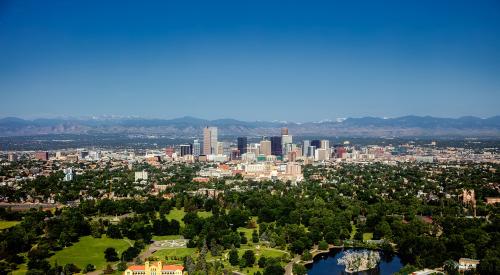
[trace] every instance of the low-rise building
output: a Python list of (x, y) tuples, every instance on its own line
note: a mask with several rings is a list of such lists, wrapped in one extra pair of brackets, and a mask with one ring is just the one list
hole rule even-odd
[(184, 272), (184, 267), (181, 265), (166, 265), (160, 261), (156, 262), (152, 262), (146, 261), (144, 265), (136, 265), (130, 266), (124, 271), (123, 275), (180, 275), (187, 274), (187, 272)]
[(467, 258), (460, 258), (458, 264), (459, 262), (459, 271), (463, 272), (464, 271), (474, 269), (476, 269), (480, 262), (481, 261), (473, 259)]

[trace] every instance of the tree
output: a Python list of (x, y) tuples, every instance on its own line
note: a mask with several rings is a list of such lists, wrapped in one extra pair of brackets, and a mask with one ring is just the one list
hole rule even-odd
[(127, 268), (127, 263), (125, 262), (120, 262), (119, 264), (118, 262), (117, 269), (119, 271), (125, 271)]
[(283, 267), (282, 267), (278, 264), (268, 265), (264, 270), (264, 275), (280, 275), (285, 273), (285, 271)]
[(259, 241), (259, 237), (257, 232), (258, 231), (254, 229), (252, 233), (252, 242), (254, 243), (258, 243)]
[(260, 268), (264, 268), (266, 266), (267, 260), (265, 256), (261, 256), (258, 261), (258, 265)]
[(86, 273), (91, 272), (95, 270), (95, 266), (91, 264), (87, 264), (83, 270), (83, 273)]
[(490, 249), (485, 252), (485, 256), (481, 261), (479, 265), (478, 270), (481, 274), (500, 274), (500, 252), (496, 249)]
[(319, 242), (318, 247), (319, 250), (327, 250), (329, 246), (328, 247), (328, 243), (324, 240), (323, 240)]
[(132, 260), (139, 255), (140, 251), (140, 249), (136, 248), (135, 245), (132, 247), (127, 248), (123, 253), (122, 251), (122, 260), (127, 262)]
[(300, 240), (294, 240), (296, 241), (292, 242), (291, 249), (291, 251), (297, 254), (302, 254), (305, 248), (305, 244)]
[(240, 243), (243, 244), (247, 244), (248, 241), (244, 232), (240, 232)]
[(109, 238), (117, 239), (121, 239), (122, 237), (122, 235), (120, 229), (117, 225), (110, 224), (108, 227), (106, 234)]
[(444, 269), (448, 275), (454, 275), (459, 274), (458, 269), (459, 271), (459, 267), (458, 263), (452, 260), (448, 260), (444, 262)]
[(250, 267), (254, 265), (256, 260), (256, 258), (254, 252), (251, 250), (246, 250), (243, 255), (242, 257), (245, 261), (246, 262), (246, 266)]
[(94, 221), (90, 223), (91, 235), (95, 238), (101, 238), (103, 232), (103, 228), (99, 221)]
[(106, 269), (103, 270), (103, 273), (106, 274), (112, 274), (114, 271), (111, 265), (109, 264), (107, 264)]
[(191, 256), (187, 256), (185, 259), (185, 264), (186, 270), (188, 273), (189, 274), (193, 274), (193, 273), (195, 270), (196, 266), (194, 262), (194, 261)]
[(237, 266), (239, 264), (239, 260), (238, 251), (234, 248), (233, 247), (229, 253), (229, 261), (232, 266)]
[(78, 273), (82, 270), (75, 265), (76, 264), (68, 263), (70, 264), (66, 264), (63, 269), (65, 274), (69, 275), (70, 274)]
[(306, 250), (301, 257), (301, 260), (305, 261), (309, 261), (312, 260), (312, 254), (308, 251), (310, 250)]
[(117, 261), (119, 260), (118, 255), (115, 249), (116, 248), (110, 247), (104, 251), (104, 256), (107, 262), (112, 262)]
[(307, 268), (303, 265), (294, 263), (293, 266), (292, 271), (293, 269), (293, 274), (298, 275), (306, 275), (307, 273)]

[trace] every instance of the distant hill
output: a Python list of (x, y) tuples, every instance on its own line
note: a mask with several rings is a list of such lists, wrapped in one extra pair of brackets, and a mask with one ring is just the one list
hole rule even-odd
[(310, 122), (305, 123), (254, 121), (250, 122), (231, 119), (206, 120), (193, 117), (186, 117), (171, 119), (118, 118), (68, 119), (41, 119), (27, 120), (14, 117), (8, 117), (0, 119), (0, 136), (14, 136), (56, 134), (95, 134), (99, 133), (156, 134), (170, 135), (174, 137), (187, 137), (201, 135), (203, 126), (215, 126), (219, 128), (220, 135), (240, 135), (251, 136), (279, 134), (281, 127), (288, 127), (293, 135), (349, 136), (354, 137), (470, 137), (489, 137), (500, 138), (500, 115), (484, 119), (475, 117), (447, 118), (441, 118), (426, 116), (405, 116), (396, 118), (383, 118), (373, 117), (351, 118), (334, 121)]

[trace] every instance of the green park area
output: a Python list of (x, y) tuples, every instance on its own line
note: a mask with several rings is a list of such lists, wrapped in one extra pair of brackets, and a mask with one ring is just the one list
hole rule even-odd
[[(231, 266), (228, 259), (229, 250), (225, 250), (222, 254), (222, 256), (212, 257), (209, 252), (207, 255), (207, 261), (211, 262), (215, 262), (219, 261), (226, 267), (231, 269), (235, 271), (241, 272), (245, 274), (253, 274), (258, 271), (263, 272), (263, 269), (258, 266), (257, 262), (260, 257), (273, 258), (281, 258), (284, 256), (289, 256), (288, 252), (281, 250), (273, 248), (264, 247), (260, 245), (252, 244), (246, 244), (237, 249), (240, 259), (246, 251), (251, 250), (254, 252), (256, 260), (255, 264), (251, 267), (247, 267), (240, 269), (240, 266)], [(286, 264), (282, 263), (283, 267)]]
[(18, 224), (19, 223), (21, 222), (19, 221), (0, 221), (0, 230), (6, 229), (14, 226)]
[[(178, 221), (179, 221), (180, 225), (183, 226), (184, 226), (184, 221), (182, 220), (186, 214), (186, 213), (183, 208), (181, 209), (174, 208), (166, 216), (168, 220), (174, 219)], [(207, 218), (213, 215), (212, 214), (211, 212), (203, 211), (199, 211), (198, 210), (197, 215), (202, 218)]]
[(363, 233), (363, 240), (372, 240), (373, 238), (373, 233)]
[(75, 243), (71, 246), (56, 252), (50, 259), (51, 265), (56, 262), (60, 265), (64, 265), (68, 263), (72, 263), (76, 265), (80, 268), (84, 268), (88, 264), (94, 264), (98, 270), (106, 267), (106, 261), (104, 257), (104, 252), (106, 248), (111, 247), (115, 248), (118, 254), (119, 255), (133, 243), (125, 239), (111, 239), (104, 235), (100, 238), (94, 238), (90, 236), (81, 237), (79, 241)]
[(170, 264), (179, 263), (183, 263), (182, 258), (188, 256), (193, 256), (196, 252), (197, 248), (170, 248), (166, 249), (160, 250), (154, 253), (153, 256), (157, 258), (158, 260), (162, 260), (165, 261)]

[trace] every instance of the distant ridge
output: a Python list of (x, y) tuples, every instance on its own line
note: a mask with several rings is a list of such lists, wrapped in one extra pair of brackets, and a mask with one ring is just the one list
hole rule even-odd
[(487, 137), (500, 138), (500, 116), (481, 118), (469, 116), (458, 118), (442, 118), (427, 116), (406, 116), (394, 118), (363, 117), (300, 123), (291, 122), (243, 121), (227, 118), (223, 119), (209, 120), (186, 116), (172, 119), (157, 119), (130, 117), (109, 117), (84, 119), (68, 118), (55, 118), (51, 119), (43, 118), (31, 120), (27, 120), (15, 117), (7, 117), (0, 119), (0, 136), (15, 136), (53, 134), (88, 134), (111, 133), (142, 134), (160, 134), (186, 137), (200, 135), (204, 126), (218, 126), (220, 135), (270, 135), (279, 134), (279, 127), (288, 127), (293, 135), (351, 136), (376, 137), (470, 137)]

